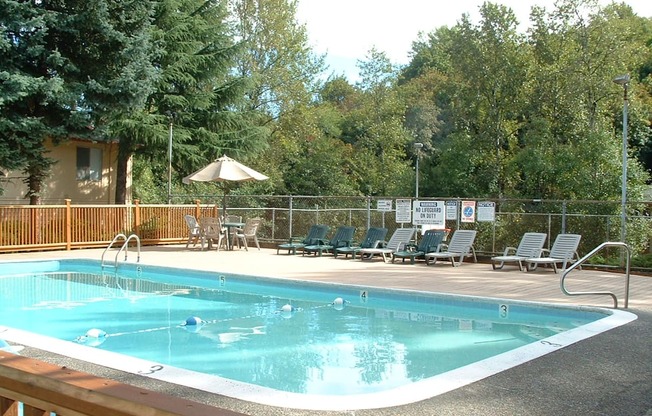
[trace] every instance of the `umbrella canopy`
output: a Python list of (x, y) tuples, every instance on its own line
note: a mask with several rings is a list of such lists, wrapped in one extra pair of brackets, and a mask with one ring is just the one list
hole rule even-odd
[(240, 163), (235, 160), (224, 155), (203, 168), (183, 178), (183, 183), (187, 184), (193, 181), (205, 182), (210, 181), (230, 181), (239, 182), (257, 180), (266, 180), (268, 177)]
[[(185, 185), (193, 181), (202, 182), (216, 181), (217, 182), (240, 182), (257, 180), (259, 181), (268, 179), (268, 177), (240, 163), (233, 159), (224, 155), (203, 168), (183, 178), (182, 181)], [(225, 183), (224, 190), (223, 213), (226, 217), (226, 203), (228, 188)]]

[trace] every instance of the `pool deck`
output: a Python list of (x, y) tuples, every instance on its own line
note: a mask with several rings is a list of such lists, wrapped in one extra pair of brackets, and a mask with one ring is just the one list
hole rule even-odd
[[(70, 367), (153, 389), (180, 394), (187, 398), (252, 415), (581, 415), (652, 415), (652, 276), (631, 275), (629, 311), (639, 316), (635, 321), (469, 385), (417, 403), (393, 408), (339, 412), (314, 411), (265, 406), (196, 391), (181, 391), (177, 388), (163, 383), (106, 369), (88, 369), (83, 363), (65, 362)], [(607, 296), (588, 296), (570, 297), (563, 294), (559, 286), (559, 276), (547, 267), (531, 272), (522, 272), (514, 265), (508, 264), (501, 270), (492, 270), (491, 264), (466, 262), (461, 267), (451, 267), (450, 263), (442, 262), (427, 266), (423, 263), (385, 263), (380, 259), (361, 261), (327, 255), (323, 257), (277, 254), (276, 249), (219, 251), (206, 251), (176, 246), (142, 247), (141, 262), (147, 264), (281, 278), (352, 284), (365, 286), (426, 291), (551, 303), (612, 307), (612, 299)], [(566, 287), (572, 291), (610, 291), (616, 294), (622, 308), (625, 289), (624, 274), (579, 269), (569, 276)], [(52, 258), (87, 258), (100, 259), (103, 249), (34, 253), (0, 254), (1, 261)], [(65, 360), (28, 347), (23, 354), (64, 365)], [(129, 260), (133, 261), (137, 254), (130, 248)], [(113, 262), (114, 255), (108, 252), (106, 258)]]

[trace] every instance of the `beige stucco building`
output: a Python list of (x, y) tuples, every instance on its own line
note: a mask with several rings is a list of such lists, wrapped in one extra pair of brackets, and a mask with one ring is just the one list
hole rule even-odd
[[(55, 146), (49, 139), (45, 146), (49, 151), (48, 156), (56, 161), (52, 168), (50, 176), (44, 183), (41, 195), (41, 204), (62, 204), (66, 199), (70, 199), (73, 204), (115, 204), (116, 173), (118, 146), (118, 142), (95, 142), (80, 140), (69, 140)], [(0, 172), (0, 186), (3, 190), (0, 200), (0, 204), (7, 205), (18, 205), (29, 204), (29, 199), (25, 198), (27, 187), (24, 182), (25, 174), (21, 171)], [(131, 192), (132, 188), (131, 177), (131, 163), (129, 163), (127, 175), (127, 189), (126, 202), (131, 204)]]

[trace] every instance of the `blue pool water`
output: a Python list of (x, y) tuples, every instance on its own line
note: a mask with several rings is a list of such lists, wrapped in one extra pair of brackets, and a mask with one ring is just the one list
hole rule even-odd
[[(83, 260), (57, 260), (22, 263), (2, 263), (0, 275), (0, 338), (9, 339), (15, 330), (56, 338), (92, 355), (105, 352), (122, 354), (145, 361), (121, 369), (150, 376), (159, 376), (169, 369), (202, 373), (261, 389), (265, 393), (334, 397), (372, 397), (437, 378), (449, 372), (497, 357), (517, 363), (522, 361), (504, 355), (536, 346), (553, 350), (573, 342), (554, 338), (612, 317), (612, 311), (591, 308), (579, 309), (492, 299), (485, 299), (351, 286), (307, 283), (128, 264), (121, 265), (118, 270), (102, 270), (98, 262)], [(111, 354), (103, 364), (122, 360)], [(237, 393), (217, 392), (240, 397)], [(47, 349), (48, 341), (39, 348)]]

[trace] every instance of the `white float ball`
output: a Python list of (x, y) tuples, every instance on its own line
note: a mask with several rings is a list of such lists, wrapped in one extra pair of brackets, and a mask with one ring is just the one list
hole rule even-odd
[(104, 338), (107, 336), (106, 332), (100, 329), (94, 328), (89, 330), (88, 330), (85, 335), (90, 338)]

